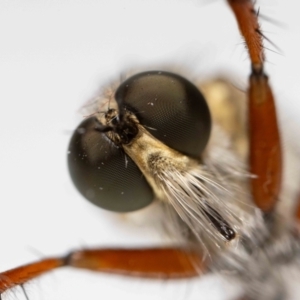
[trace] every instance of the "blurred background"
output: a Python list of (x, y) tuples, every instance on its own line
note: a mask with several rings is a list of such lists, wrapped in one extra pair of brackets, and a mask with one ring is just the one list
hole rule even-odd
[[(67, 253), (71, 249), (90, 247), (121, 246), (128, 247), (158, 245), (165, 239), (159, 229), (138, 217), (128, 224), (115, 214), (98, 209), (85, 201), (75, 190), (70, 181), (66, 165), (67, 147), (72, 132), (82, 119), (80, 108), (89, 100), (97, 96), (102, 88), (128, 71), (136, 68), (144, 70), (174, 66), (196, 82), (220, 74), (229, 76), (239, 88), (246, 89), (249, 70), (249, 60), (232, 14), (224, 1), (185, 0), (112, 0), (108, 1), (82, 0), (70, 1), (0, 0), (0, 92), (1, 106), (0, 129), (1, 135), (0, 158), (1, 197), (0, 204), (0, 228), (1, 234), (0, 271), (51, 255)], [(30, 300), (81, 299), (179, 299), (232, 299), (237, 291), (217, 276), (207, 275), (199, 279), (168, 282), (126, 278), (65, 269), (51, 273), (25, 286)], [(276, 96), (285, 148), (290, 148), (296, 158), (300, 156), (299, 130), (300, 126), (299, 82), (300, 22), (295, 0), (280, 1), (262, 0), (257, 2), (262, 18), (263, 32), (276, 46), (266, 42), (267, 70)], [(26, 299), (19, 288), (6, 295), (8, 299)], [(293, 173), (300, 165), (289, 166), (289, 172)]]

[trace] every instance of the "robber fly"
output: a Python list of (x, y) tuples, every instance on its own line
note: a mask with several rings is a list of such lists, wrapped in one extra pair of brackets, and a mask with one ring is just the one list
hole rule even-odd
[[(205, 199), (204, 202), (205, 206), (200, 216), (204, 218), (203, 221), (207, 223), (200, 225), (209, 229), (209, 233), (212, 237), (213, 242), (211, 247), (223, 247), (228, 259), (232, 259), (228, 252), (226, 252), (228, 244), (232, 242), (236, 239), (238, 239), (240, 234), (238, 229), (240, 225), (239, 215), (231, 210), (235, 208), (229, 209), (229, 213), (225, 213), (217, 207), (218, 208), (214, 208), (213, 203), (205, 203)], [(38, 229), (43, 226), (41, 225), (46, 217), (45, 218), (37, 217), (35, 224), (31, 228), (26, 230), (34, 231), (38, 233), (42, 231), (42, 235), (41, 239), (46, 239), (50, 240), (51, 238), (52, 243), (57, 241), (55, 236), (57, 230), (56, 220), (63, 217), (66, 223), (68, 222), (69, 218), (74, 218), (74, 224), (80, 223), (80, 229), (83, 225), (81, 221), (82, 216), (75, 215), (75, 217), (71, 217), (73, 209), (71, 205), (63, 209), (63, 213), (61, 206), (64, 201), (64, 197), (56, 195), (55, 198), (60, 197), (60, 202), (58, 208), (51, 210), (51, 205), (49, 205), (50, 200), (49, 198), (49, 202), (43, 202), (43, 198), (48, 198), (47, 194), (51, 185), (52, 180), (49, 180), (43, 190), (44, 191), (40, 191), (38, 195), (35, 195), (38, 199), (41, 204), (33, 209), (29, 204), (22, 204), (19, 206), (17, 206), (21, 216), (25, 214), (26, 209), (30, 206), (30, 210), (38, 211), (38, 208), (44, 209), (43, 206), (47, 206), (45, 207), (48, 208), (47, 213), (52, 216), (48, 220), (50, 225), (43, 230)], [(110, 99), (106, 99), (108, 100), (98, 108), (92, 112), (94, 117), (96, 118), (95, 124), (93, 124), (93, 129), (94, 127), (96, 133), (103, 135), (104, 133), (107, 137), (110, 132), (114, 132), (112, 124), (114, 120), (119, 122), (121, 120), (125, 120), (129, 119), (136, 120), (135, 124), (139, 124), (142, 123), (139, 119), (141, 113), (143, 113), (144, 109), (140, 109), (136, 112), (126, 108), (125, 111), (123, 106), (121, 110), (118, 106), (117, 110), (113, 110), (113, 101), (110, 101)], [(200, 244), (198, 248), (205, 252), (205, 256), (208, 260), (212, 259), (209, 257), (214, 257), (214, 249), (207, 249), (207, 243), (201, 244), (201, 236), (199, 237), (191, 232), (194, 227), (193, 225), (184, 230), (183, 235), (189, 235), (193, 236), (192, 241), (196, 243), (196, 245)], [(65, 240), (70, 239), (70, 235), (74, 234), (75, 236), (76, 232), (71, 234), (71, 231), (77, 231), (75, 228), (75, 230), (67, 224), (63, 224), (59, 230), (64, 232), (63, 239)], [(30, 139), (30, 123), (22, 123), (22, 125), (18, 124), (19, 125), (19, 130), (23, 130), (23, 135)], [(241, 167), (237, 169), (239, 173), (243, 176), (243, 180), (247, 181), (252, 175), (247, 168)], [(33, 297), (31, 293), (32, 289), (38, 289), (39, 282), (29, 285), (25, 285), (25, 290), (30, 299)], [(156, 126), (152, 126), (148, 124), (144, 123), (142, 124), (144, 129), (152, 135), (154, 135), (157, 130)], [(49, 165), (47, 169), (47, 167), (43, 166), (42, 160), (37, 160), (41, 162), (41, 168), (40, 172), (36, 172), (34, 176), (42, 176), (43, 172), (47, 173), (49, 170)], [(236, 272), (236, 269), (231, 269), (226, 266), (217, 266), (213, 271), (220, 270), (224, 270), (230, 273), (231, 271), (232, 273)], [(90, 294), (91, 292), (88, 287), (84, 289), (84, 294), (90, 298), (96, 297), (98, 298), (101, 297), (97, 294)], [(110, 241), (117, 246), (122, 246), (126, 244), (126, 241), (120, 239), (119, 237), (118, 243), (112, 241), (117, 237), (110, 237)], [(107, 222), (106, 224), (98, 227), (101, 234), (105, 235), (105, 232), (109, 226)], [(249, 239), (252, 240), (256, 238), (262, 238), (261, 232), (257, 232), (257, 234), (250, 235)], [(204, 298), (208, 299), (212, 296), (214, 291), (210, 290), (206, 292)], [(49, 129), (42, 132), (43, 136), (51, 135), (54, 132)], [(198, 183), (193, 185), (196, 188), (195, 193), (202, 193), (198, 189), (197, 185), (204, 180), (200, 178)], [(97, 214), (97, 218), (100, 214), (100, 217), (106, 217), (105, 213), (97, 212), (88, 212), (92, 214)], [(126, 155), (132, 158), (129, 153), (125, 153), (127, 154), (122, 157), (122, 162), (125, 162), (122, 166), (126, 167), (126, 158), (125, 160)], [(226, 185), (224, 188), (224, 184), (218, 183), (222, 188), (220, 189), (220, 193), (223, 191), (226, 195)], [(254, 221), (258, 222), (263, 222), (261, 215), (258, 214)], [(41, 103), (44, 103), (43, 98), (47, 94), (45, 90), (41, 95), (40, 99)], [(63, 287), (67, 279), (63, 279), (58, 281), (60, 282), (58, 284)], [(112, 288), (109, 295), (105, 295), (105, 297), (110, 297), (114, 293), (116, 289)], [(19, 231), (22, 231), (23, 224), (16, 223)], [(78, 248), (78, 245), (67, 245), (66, 248)], [(103, 275), (97, 278), (95, 285), (99, 281), (103, 281)], [(55, 289), (56, 284), (56, 280), (54, 279), (55, 282), (50, 284), (51, 288)], [(131, 79), (131, 74), (124, 79), (121, 83)], [(192, 76), (188, 76), (189, 82), (193, 81), (192, 82), (198, 86), (197, 83), (192, 80)], [(24, 263), (24, 261), (28, 261), (28, 259), (12, 264), (16, 265)], [(29, 154), (32, 148), (30, 148), (27, 153), (25, 148), (24, 150), (25, 152), (25, 156)], [(41, 289), (41, 293), (43, 296), (43, 291), (48, 288), (43, 286)], [(179, 220), (179, 225), (174, 225), (178, 228), (185, 228), (181, 225)], [(170, 71), (173, 75), (174, 71), (173, 70), (167, 69), (168, 75)], [(18, 145), (21, 149), (22, 144), (22, 140), (20, 140)], [(39, 152), (44, 155), (45, 154), (42, 147)], [(140, 76), (140, 71), (133, 74), (136, 76)], [(34, 189), (31, 182), (29, 186), (30, 190)], [(43, 258), (46, 256), (43, 254), (38, 254), (39, 257)], [(40, 124), (44, 124), (42, 120), (46, 117), (41, 118), (43, 119), (39, 119)], [(154, 186), (150, 185), (150, 190), (155, 190)], [(3, 228), (7, 228), (7, 224), (11, 224), (11, 222), (5, 222), (6, 226)], [(41, 107), (41, 111), (46, 111), (45, 107)], [(6, 266), (5, 270), (12, 266), (11, 264)], [(88, 276), (88, 278), (91, 278), (89, 274), (85, 274), (81, 276)], [(78, 288), (75, 285), (71, 287), (75, 290)], [(176, 224), (176, 220), (178, 223), (178, 220), (173, 218), (174, 224)], [(245, 63), (245, 68), (248, 72), (249, 69)], [(192, 166), (195, 160), (191, 159), (191, 164)], [(50, 121), (55, 122), (54, 112), (53, 115), (53, 120)], [(81, 128), (80, 126), (78, 131), (82, 134)], [(139, 298), (145, 298), (148, 296), (139, 296)], [(83, 236), (83, 240), (88, 239), (86, 236)], [(101, 239), (97, 241), (101, 246)], [(26, 240), (25, 244), (32, 244)], [(181, 285), (178, 281), (174, 285)], [(18, 184), (22, 184), (22, 180), (20, 180)], [(228, 284), (225, 284), (225, 288), (228, 288)], [(174, 299), (174, 294), (170, 293), (170, 294)], [(13, 294), (8, 295), (9, 297), (13, 297)], [(149, 70), (145, 67), (143, 71)], [(9, 241), (11, 239), (4, 239), (5, 241)], [(18, 123), (18, 118), (15, 117), (16, 121)], [(112, 137), (111, 142), (115, 143)], [(25, 199), (31, 196), (24, 196)], [(33, 243), (34, 247), (40, 248), (34, 244)], [(226, 32), (231, 29), (226, 28)], [(180, 76), (184, 76), (186, 74), (180, 74)], [(68, 115), (70, 112), (70, 107), (68, 110)], [(98, 235), (98, 230), (96, 230), (96, 235)], [(181, 295), (186, 295), (183, 291)], [(34, 115), (32, 118), (33, 122), (34, 122)], [(72, 152), (73, 148), (68, 150)], [(127, 164), (129, 164), (128, 161), (129, 160), (127, 157)], [(30, 163), (27, 168), (30, 169)], [(263, 241), (259, 240), (258, 242), (262, 243)], [(253, 226), (251, 222), (249, 226)], [(79, 233), (79, 237), (83, 235)], [(238, 243), (235, 247), (239, 247)], [(79, 248), (83, 248), (80, 244)], [(125, 19), (123, 24), (126, 24)], [(138, 132), (142, 131), (139, 128)], [(123, 147), (124, 142), (122, 145), (118, 145)], [(46, 158), (43, 156), (43, 161)], [(42, 252), (45, 251), (43, 247)], [(251, 246), (248, 247), (252, 250)], [(47, 114), (50, 112), (47, 110)], [(69, 139), (69, 135), (68, 137), (65, 139)], [(187, 156), (193, 156), (192, 154)], [(35, 159), (39, 159), (36, 156)], [(196, 164), (199, 164), (198, 160)], [(20, 169), (19, 172), (23, 172)], [(253, 206), (249, 207), (253, 209)], [(215, 240), (217, 236), (217, 242)], [(82, 283), (81, 279), (79, 283)], [(142, 285), (145, 283), (139, 283)], [(21, 294), (20, 297), (24, 297)], [(68, 295), (64, 296), (68, 298)], [(226, 43), (225, 39), (223, 42)], [(34, 126), (39, 126), (37, 125), (34, 124)], [(46, 178), (43, 180), (47, 181)], [(263, 231), (264, 226), (261, 230)], [(13, 234), (9, 237), (14, 236)], [(43, 279), (40, 283), (42, 284)], [(164, 71), (162, 69), (162, 74)], [(271, 76), (273, 74), (269, 73)], [(50, 104), (51, 99), (49, 99)], [(24, 192), (25, 195), (26, 188)], [(81, 199), (77, 201), (82, 201)], [(97, 226), (99, 224), (96, 222)], [(200, 271), (200, 273), (205, 271)], [(245, 274), (244, 272), (240, 274)], [(3, 297), (6, 295), (4, 293)], [(175, 293), (175, 298), (177, 296)], [(220, 28), (220, 25), (217, 26)], [(151, 103), (148, 105), (151, 106)], [(50, 148), (50, 145), (47, 146)], [(106, 43), (102, 43), (102, 45)], [(268, 51), (266, 54), (268, 55)], [(183, 150), (180, 152), (184, 152)], [(225, 177), (227, 180), (229, 179)], [(25, 207), (21, 206), (25, 205)], [(10, 225), (9, 227), (14, 225)], [(66, 249), (62, 249), (63, 251)], [(57, 275), (53, 275), (54, 277)], [(120, 295), (120, 297), (124, 295)], [(57, 105), (60, 106), (61, 104)], [(186, 194), (186, 192), (183, 193)], [(20, 199), (17, 200), (20, 201)]]

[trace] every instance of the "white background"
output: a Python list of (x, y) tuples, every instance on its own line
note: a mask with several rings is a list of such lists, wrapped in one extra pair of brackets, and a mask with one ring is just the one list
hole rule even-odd
[[(102, 87), (128, 69), (138, 67), (144, 70), (158, 66), (171, 65), (187, 69), (190, 79), (200, 79), (221, 73), (230, 75), (239, 87), (246, 89), (249, 62), (232, 14), (226, 6), (225, 1), (133, 0), (81, 0), (74, 1), (0, 0), (0, 130), (1, 134), (0, 155), (0, 178), (1, 182), (0, 215), (0, 271), (50, 255), (67, 253), (70, 249), (97, 246), (139, 246), (157, 244), (162, 237), (152, 226), (126, 224), (114, 214), (96, 209), (79, 196), (71, 184), (66, 166), (67, 148), (71, 133), (83, 117), (78, 114), (80, 107), (88, 100), (94, 97)], [(82, 299), (230, 299), (232, 295), (226, 285), (214, 276), (206, 276), (199, 280), (175, 282), (135, 280), (66, 269), (55, 272), (29, 284), (26, 289), (30, 299)], [(299, 134), (300, 124), (299, 41), (300, 36), (299, 11), (295, 1), (266, 1), (259, 1), (261, 15), (274, 19), (273, 22), (263, 22), (264, 34), (278, 46), (280, 50), (267, 43), (266, 46), (281, 54), (267, 51), (267, 70), (278, 101), (278, 109), (285, 141), (295, 152), (300, 149)], [(8, 299), (24, 299), (23, 295), (17, 290), (6, 295)]]

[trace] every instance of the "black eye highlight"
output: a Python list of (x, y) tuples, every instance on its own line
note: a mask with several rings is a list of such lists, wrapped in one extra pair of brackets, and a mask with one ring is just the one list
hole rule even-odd
[(116, 99), (120, 108), (125, 108), (134, 112), (142, 125), (156, 130), (149, 130), (152, 135), (170, 147), (182, 153), (198, 158), (203, 151), (209, 139), (211, 128), (211, 119), (209, 109), (203, 96), (196, 86), (184, 78), (176, 74), (160, 71), (150, 71), (135, 75), (126, 80), (120, 85), (115, 94)]

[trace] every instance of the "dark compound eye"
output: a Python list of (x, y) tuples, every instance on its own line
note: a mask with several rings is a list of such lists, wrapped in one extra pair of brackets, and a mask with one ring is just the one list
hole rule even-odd
[(87, 199), (96, 205), (108, 210), (120, 212), (126, 212), (140, 209), (150, 204), (154, 198), (152, 190), (139, 169), (135, 164), (130, 157), (126, 156), (124, 152), (110, 141), (105, 134), (95, 130), (96, 122), (94, 118), (89, 118), (82, 122), (75, 131), (70, 141), (68, 159), (68, 164), (71, 177), (75, 185), (81, 194)]
[[(182, 77), (168, 72), (152, 71), (132, 76), (120, 85), (115, 95), (120, 111), (125, 109), (134, 113), (140, 122), (151, 134), (171, 148), (193, 157), (199, 157), (206, 145), (210, 134), (211, 122), (210, 114), (204, 98), (197, 88), (191, 83)], [(72, 180), (81, 194), (97, 206), (113, 211), (126, 212), (137, 210), (150, 204), (154, 197), (153, 192), (142, 173), (130, 157), (126, 156), (122, 148), (118, 147), (107, 137), (106, 133), (95, 130), (97, 123), (96, 118), (89, 118), (82, 122), (75, 131), (71, 139), (69, 147), (68, 164)]]
[(199, 158), (207, 143), (209, 138), (211, 127), (211, 119), (209, 110), (205, 99), (196, 86), (181, 76), (172, 73), (159, 71), (151, 71), (138, 74), (129, 78), (120, 85), (116, 92), (115, 97), (120, 107), (125, 107), (135, 113), (141, 124), (156, 130), (148, 129), (152, 135), (170, 147), (178, 151), (193, 157)]

